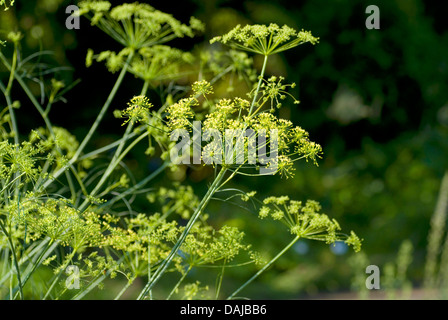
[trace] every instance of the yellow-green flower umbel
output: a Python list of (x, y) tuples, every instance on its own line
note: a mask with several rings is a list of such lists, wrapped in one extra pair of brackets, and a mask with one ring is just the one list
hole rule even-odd
[(263, 25), (247, 25), (242, 28), (240, 24), (223, 36), (219, 36), (212, 39), (210, 43), (219, 42), (238, 49), (255, 53), (261, 54), (266, 56), (275, 54), (308, 42), (315, 45), (319, 39), (313, 36), (310, 31), (306, 31), (302, 30), (298, 32), (294, 29), (285, 25), (280, 27), (276, 24), (271, 23), (269, 26)]

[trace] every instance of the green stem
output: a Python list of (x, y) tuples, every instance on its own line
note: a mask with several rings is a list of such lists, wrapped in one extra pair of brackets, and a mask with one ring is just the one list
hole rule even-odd
[(73, 158), (76, 159), (78, 158), (92, 137), (93, 135), (107, 111), (117, 92), (119, 87), (120, 87), (134, 54), (134, 52), (131, 52), (121, 71), (119, 76), (114, 86), (107, 99), (90, 130), (78, 148), (78, 149)]
[(61, 276), (68, 266), (70, 262), (71, 262), (77, 251), (73, 247), (73, 250), (69, 257), (67, 258), (66, 262), (62, 268), (61, 269), (61, 270), (55, 278), (54, 280), (47, 291), (44, 297), (43, 296), (43, 300), (47, 300), (46, 299), (49, 295), (58, 281)]
[(251, 115), (256, 102), (256, 100), (258, 96), (259, 90), (261, 86), (265, 71), (267, 63), (268, 57), (268, 55), (265, 55), (261, 73), (259, 77), (259, 81), (253, 98), (248, 115), (250, 117)]
[(22, 282), (21, 279), (21, 275), (16, 254), (14, 245), (11, 237), (7, 231), (3, 223), (4, 222), (0, 220), (0, 227), (7, 238), (9, 243), (13, 259), (13, 262), (16, 269), (18, 282), (19, 288), (20, 296), (22, 300), (24, 299)]
[(58, 244), (57, 241), (53, 243), (49, 242), (46, 247), (40, 254), (36, 260), (32, 261), (32, 264), (29, 265), (25, 271), (24, 275), (25, 275), (22, 281), (22, 285), (25, 286), (27, 282), (30, 278), (31, 276), (41, 264), (41, 263), (55, 248)]
[[(90, 152), (79, 157), (78, 160), (83, 161), (81, 160), (90, 159), (101, 153), (105, 152), (116, 147), (117, 146), (124, 140), (125, 140), (123, 136), (122, 138), (111, 143), (107, 145)], [(129, 135), (128, 139), (131, 138), (132, 138), (138, 134), (134, 132)]]
[[(132, 132), (133, 127), (133, 123), (134, 122), (130, 121), (127, 127), (123, 137), (114, 154), (111, 161), (108, 166), (100, 180), (90, 194), (92, 197), (96, 196), (100, 188), (103, 186), (107, 179), (114, 170), (119, 163), (130, 150), (133, 146), (145, 136), (145, 133), (139, 137), (122, 153), (122, 151), (129, 137)], [(145, 81), (140, 95), (146, 95), (149, 85), (149, 81)], [(80, 210), (83, 211), (89, 200), (87, 198), (81, 206)]]
[(169, 162), (164, 162), (158, 169), (145, 178), (135, 185), (119, 195), (113, 198), (107, 202), (98, 206), (100, 207), (98, 208), (102, 208), (106, 206), (110, 206), (116, 202), (122, 199), (143, 187), (145, 185), (154, 178), (161, 173), (169, 166)]
[[(92, 137), (93, 135), (107, 111), (123, 81), (124, 77), (128, 70), (130, 61), (131, 61), (134, 54), (132, 51), (124, 65), (116, 82), (105, 103), (99, 113), (94, 123), (85, 137), (78, 148), (74, 156), (69, 160), (69, 165), (73, 165), (78, 159), (84, 149)], [(43, 188), (47, 188), (56, 178), (64, 172), (67, 168), (63, 167), (53, 174), (54, 180), (48, 180), (43, 186)]]
[(220, 291), (221, 289), (223, 279), (224, 275), (224, 273), (226, 265), (226, 261), (224, 260), (221, 271), (219, 275), (218, 282), (215, 294), (215, 300), (218, 300)]
[[(94, 190), (90, 193), (91, 196), (95, 196), (100, 188), (106, 181), (109, 176), (112, 172), (115, 167), (119, 164), (127, 153), (131, 151), (134, 146), (144, 138), (150, 134), (147, 130), (146, 132), (141, 135), (130, 144), (125, 150), (115, 161), (111, 162), (106, 172), (101, 178)], [(89, 201), (88, 197), (79, 208), (80, 212), (81, 211), (85, 210), (89, 202)]]
[(5, 186), (4, 186), (2, 190), (0, 190), (0, 194), (1, 194), (10, 186), (15, 182), (19, 180), (23, 175), (25, 175), (24, 171), (22, 174), (21, 172), (21, 174), (17, 176)]
[[(149, 237), (148, 242), (148, 246), (147, 263), (147, 273), (148, 279), (151, 279), (151, 245), (150, 236), (147, 237)], [(150, 300), (153, 300), (152, 290), (149, 290), (149, 296)]]
[[(108, 269), (105, 274), (102, 274), (95, 279), (97, 280), (92, 281), (87, 288), (81, 291), (75, 296), (70, 300), (80, 300), (84, 297), (91, 291), (95, 288), (105, 279), (111, 274), (112, 270)], [(124, 258), (124, 255), (116, 262), (118, 266), (122, 262)]]
[(132, 284), (135, 279), (136, 278), (133, 278), (129, 280), (128, 281), (124, 287), (122, 289), (117, 295), (114, 299), (115, 300), (119, 300), (124, 293)]
[(15, 72), (17, 64), (17, 56), (18, 52), (17, 49), (17, 45), (15, 42), (14, 46), (14, 50), (12, 64), (10, 68), (10, 75), (7, 87), (6, 88), (6, 95), (9, 95), (11, 90), (15, 74)]
[(8, 110), (10, 115), (11, 125), (12, 123), (12, 129), (14, 133), (14, 142), (17, 146), (19, 143), (19, 133), (18, 128), (17, 121), (14, 110), (12, 105), (12, 101), (9, 92), (5, 91), (5, 96), (6, 102), (8, 106)]
[(190, 265), (186, 272), (185, 272), (173, 288), (170, 293), (166, 299), (166, 300), (170, 300), (171, 296), (175, 293), (178, 288), (188, 274), (192, 268), (192, 266)]
[(430, 222), (430, 230), (428, 236), (428, 240), (426, 262), (424, 272), (424, 287), (428, 289), (434, 288), (436, 284), (438, 257), (439, 254), (442, 250), (441, 246), (443, 239), (448, 212), (448, 170), (446, 170), (442, 179), (435, 209)]
[[(42, 242), (28, 253), (24, 252), (24, 253), (18, 263), (19, 265), (20, 266), (29, 260), (35, 257), (50, 240), (51, 239), (47, 238), (43, 240), (42, 241)], [(9, 278), (12, 271), (13, 270), (9, 270), (0, 280), (0, 287), (2, 286), (5, 281)], [(8, 269), (4, 267), (3, 271)]]
[(143, 87), (140, 94), (141, 96), (145, 96), (148, 90), (150, 82), (148, 81), (150, 80), (145, 80)]
[(96, 280), (91, 283), (90, 284), (86, 289), (80, 292), (70, 300), (80, 300), (85, 296), (92, 290), (98, 286), (110, 273), (109, 269), (105, 275), (101, 275), (96, 278)]
[(271, 260), (261, 269), (241, 286), (230, 295), (227, 299), (231, 299), (242, 290), (259, 276), (265, 271), (278, 259), (296, 243), (300, 238), (300, 236), (296, 236), (288, 245)]
[(227, 170), (228, 169), (222, 168), (218, 174), (210, 187), (191, 217), (184, 230), (180, 237), (172, 249), (168, 257), (164, 260), (148, 282), (137, 298), (139, 300), (143, 299), (147, 292), (151, 290), (165, 272), (171, 262), (184, 242), (190, 231), (193, 226), (217, 190)]

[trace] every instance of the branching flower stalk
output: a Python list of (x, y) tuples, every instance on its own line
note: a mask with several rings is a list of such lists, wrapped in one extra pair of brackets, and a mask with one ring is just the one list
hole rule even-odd
[(165, 272), (175, 256), (177, 255), (178, 251), (184, 242), (187, 236), (199, 217), (203, 212), (205, 208), (215, 193), (217, 192), (221, 182), (227, 170), (224, 168), (222, 168), (217, 175), (208, 190), (206, 194), (195, 211), (192, 215), (187, 225), (166, 259), (162, 263), (142, 290), (137, 298), (138, 300), (144, 299), (148, 291), (151, 290)]
[[(310, 33), (300, 33), (296, 40), (289, 42), (290, 38), (298, 34), (292, 29), (286, 27), (279, 29), (276, 25), (272, 24), (268, 28), (261, 26), (247, 26), (251, 34), (246, 37), (242, 37), (243, 32), (239, 32), (239, 26), (223, 37), (214, 38), (211, 42), (220, 41), (227, 44), (229, 41), (233, 44), (239, 41), (243, 40), (244, 44), (236, 44), (237, 48), (258, 53), (264, 55), (264, 61), (262, 69), (254, 96), (248, 112), (248, 118), (250, 118), (262, 84), (267, 61), (269, 55), (282, 51), (308, 41), (315, 43), (317, 38), (312, 37)], [(219, 190), (220, 184), (228, 168), (224, 165), (217, 176), (195, 212), (190, 219), (184, 231), (176, 243), (168, 256), (155, 273), (141, 292), (138, 299), (143, 299), (148, 291), (151, 290), (164, 273), (171, 262), (184, 242), (192, 227), (215, 192)], [(193, 126), (188, 119), (192, 115), (191, 111), (184, 111), (186, 112), (180, 122), (175, 117), (171, 117), (171, 125), (178, 128), (187, 125)], [(195, 92), (204, 95), (211, 93), (206, 84), (194, 88)], [(187, 104), (186, 110), (195, 104), (193, 97)], [(172, 111), (180, 114), (179, 106), (175, 106)], [(262, 45), (254, 44), (257, 40)], [(239, 170), (237, 168), (231, 177)], [(266, 41), (267, 37), (270, 40)], [(231, 41), (236, 39), (236, 42)], [(244, 128), (246, 130), (247, 124)]]
[(259, 93), (260, 88), (262, 83), (266, 67), (268, 58), (270, 56), (266, 55), (264, 57), (263, 64), (260, 76), (259, 75), (259, 80), (253, 98), (249, 111), (248, 116), (250, 117), (252, 114), (254, 106), (255, 108), (257, 98)]
[[(22, 300), (24, 299), (23, 288), (23, 286), (21, 278), (21, 274), (18, 262), (18, 258), (16, 252), (15, 247), (12, 241), (11, 237), (2, 221), (0, 219), (0, 226), (1, 230), (5, 235), (7, 238), (10, 245), (11, 250), (12, 254), (12, 262), (16, 271), (20, 296)], [(13, 295), (11, 294), (10, 293), (11, 300)]]
[[(56, 101), (65, 101), (62, 95), (75, 85), (66, 85), (56, 77), (50, 81), (39, 79), (43, 94), (40, 103), (26, 82), (34, 76), (32, 62), (49, 53), (45, 51), (20, 59), (19, 34), (11, 34), (9, 38), (14, 44), (12, 58), (6, 58), (0, 51), (0, 60), (9, 72), (8, 79), (0, 81), (0, 89), (5, 97), (6, 107), (0, 113), (0, 197), (2, 201), (0, 208), (0, 261), (5, 270), (0, 272), (0, 291), (2, 295), (8, 288), (4, 285), (9, 279), (9, 299), (26, 298), (38, 270), (52, 271), (54, 276), (37, 297), (43, 299), (82, 299), (102, 284), (106, 278), (122, 277), (127, 281), (111, 296), (118, 300), (129, 290), (136, 279), (148, 279), (136, 299), (154, 298), (153, 291), (163, 276), (175, 273), (179, 276), (176, 284), (168, 290), (167, 299), (197, 297), (207, 287), (197, 282), (188, 283), (195, 269), (202, 267), (217, 271), (212, 296), (215, 300), (220, 297), (227, 268), (244, 266), (260, 262), (250, 245), (243, 242), (244, 233), (225, 224), (218, 230), (208, 225), (206, 208), (218, 192), (237, 175), (264, 175), (246, 170), (272, 169), (270, 174), (279, 174), (287, 178), (293, 175), (293, 162), (305, 159), (316, 164), (322, 150), (320, 146), (310, 140), (307, 131), (273, 115), (288, 95), (298, 102), (287, 90), (292, 84), (283, 84), (283, 78), (265, 76), (269, 56), (308, 42), (314, 45), (319, 40), (306, 31), (298, 32), (286, 26), (268, 25), (238, 26), (227, 34), (212, 40), (232, 47), (229, 51), (201, 54), (198, 80), (190, 86), (180, 84), (179, 79), (196, 74), (193, 54), (169, 47), (169, 41), (176, 38), (191, 37), (203, 30), (203, 24), (193, 17), (186, 25), (146, 4), (132, 3), (113, 7), (109, 1), (80, 1), (80, 13), (124, 47), (118, 53), (108, 50), (96, 54), (91, 48), (87, 51), (86, 68), (95, 61), (104, 63), (111, 73), (119, 72), (118, 78), (85, 137), (80, 142), (66, 130), (50, 122), (50, 113)], [(236, 132), (232, 139), (242, 139), (242, 150), (247, 153), (255, 136), (259, 141), (256, 157), (238, 162), (234, 149), (229, 156), (225, 154), (226, 144), (218, 141), (203, 146), (204, 140), (188, 145), (200, 149), (199, 163), (214, 167), (215, 175), (204, 195), (198, 198), (191, 186), (176, 182), (169, 188), (147, 185), (167, 169), (182, 170), (182, 164), (169, 159), (176, 144), (170, 135), (176, 129), (192, 132), (199, 121), (203, 124), (200, 134), (212, 131), (223, 137), (229, 129)], [(320, 207), (312, 201), (305, 204), (282, 197), (264, 199), (259, 218), (270, 217), (285, 224), (295, 238), (228, 298), (233, 298), (270, 267), (300, 239), (320, 240), (329, 243), (344, 241), (359, 251), (361, 240), (354, 234), (340, 234), (337, 222), (318, 212)], [(128, 73), (143, 81), (143, 87), (139, 95), (131, 98), (126, 109), (114, 111), (114, 116), (124, 119), (125, 131), (119, 139), (97, 149), (86, 151)], [(11, 98), (11, 88), (16, 80), (46, 124), (32, 131), (21, 143), (14, 109), (20, 104)], [(124, 158), (145, 139), (149, 141), (145, 154), (150, 157), (160, 153), (161, 165), (139, 181), (133, 175)], [(236, 81), (246, 84), (249, 98), (215, 96), (213, 85), (222, 80), (229, 80), (226, 93), (231, 95)], [(72, 291), (60, 284), (67, 266), (78, 266), (82, 285), (79, 291)], [(161, 106), (152, 105), (146, 96), (148, 90), (160, 88)], [(136, 198), (145, 194), (151, 212), (137, 213)], [(258, 77), (249, 53), (263, 56), (263, 64)], [(278, 157), (267, 157), (267, 149), (272, 147), (278, 133)], [(242, 252), (249, 253), (249, 260), (231, 262)], [(241, 196), (244, 202), (255, 196), (254, 191)], [(241, 136), (246, 129), (257, 133), (254, 137)], [(102, 155), (111, 151), (111, 157)], [(66, 179), (59, 180), (64, 172)]]
[[(50, 121), (48, 116), (48, 112), (43, 109), (43, 108), (34, 96), (22, 77), (15, 71), (15, 66), (14, 59), (12, 65), (9, 64), (3, 54), (0, 51), (0, 58), (7, 69), (10, 70), (11, 74), (9, 87), (12, 85), (12, 79), (15, 78), (19, 83), (26, 94), (41, 116), (45, 123), (47, 128), (49, 131), (52, 138), (55, 139), (55, 134), (53, 126)], [(65, 172), (73, 197), (75, 193), (73, 184), (71, 176), (66, 172), (66, 167), (59, 169), (59, 171), (54, 175), (56, 179), (60, 174)], [(75, 176), (78, 182), (80, 182), (80, 179), (75, 170), (73, 164), (76, 160), (76, 158), (68, 164), (68, 165), (72, 172)], [(18, 35), (13, 37), (15, 46), (15, 52), (17, 49), (17, 43), (20, 39), (20, 35)], [(45, 188), (53, 181), (48, 179), (45, 185), (41, 185), (37, 184), (37, 186)], [(14, 125), (15, 119), (14, 112), (11, 108), (11, 117), (13, 121), (13, 127), (18, 125)], [(16, 128), (14, 129), (15, 135), (15, 139), (18, 139), (18, 129)], [(9, 94), (10, 93), (6, 92), (6, 99), (9, 100)], [(85, 189), (81, 182), (80, 184), (81, 188)], [(13, 55), (16, 57), (16, 54)]]
[[(76, 152), (70, 160), (69, 165), (74, 164), (78, 159), (86, 146), (93, 136), (99, 125), (101, 121), (104, 117), (112, 102), (118, 90), (121, 85), (125, 75), (128, 71), (129, 63), (133, 57), (133, 53), (131, 52), (119, 75), (115, 84), (106, 101), (89, 131), (81, 143)], [(67, 169), (62, 168), (55, 172), (53, 176), (55, 179)], [(54, 180), (48, 180), (41, 188), (46, 189)]]
[(272, 265), (296, 243), (300, 239), (308, 239), (312, 240), (323, 241), (329, 244), (339, 241), (345, 241), (346, 244), (351, 245), (356, 252), (360, 251), (361, 245), (361, 241), (353, 231), (348, 235), (339, 233), (340, 228), (339, 224), (336, 220), (332, 220), (326, 215), (319, 212), (321, 208), (317, 202), (309, 200), (303, 205), (301, 201), (291, 200), (285, 195), (280, 197), (269, 197), (264, 200), (263, 205), (259, 211), (259, 217), (262, 219), (269, 217), (277, 221), (281, 221), (289, 230), (291, 234), (295, 235), (295, 238), (288, 244), (273, 258), (267, 263), (247, 281), (230, 295), (227, 299), (233, 299), (236, 295), (268, 269)]
[[(146, 132), (138, 137), (124, 152), (122, 152), (125, 145), (133, 129), (135, 121), (131, 120), (128, 125), (124, 134), (123, 138), (117, 148), (115, 152), (109, 165), (102, 176), (100, 180), (95, 187), (90, 193), (90, 197), (95, 197), (100, 189), (106, 181), (112, 172), (114, 171), (118, 164), (131, 149), (134, 145), (147, 136), (148, 132)], [(133, 104), (128, 108), (141, 109), (145, 109), (150, 107), (150, 104), (143, 98), (146, 94), (149, 85), (149, 81), (145, 81), (140, 96), (133, 99), (134, 100)], [(79, 207), (82, 212), (87, 206), (89, 199), (86, 199), (82, 205)], [(144, 113), (147, 110), (143, 110)]]

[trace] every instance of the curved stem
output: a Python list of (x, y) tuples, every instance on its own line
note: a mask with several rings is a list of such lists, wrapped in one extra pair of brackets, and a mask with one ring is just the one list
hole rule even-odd
[(287, 246), (272, 259), (261, 269), (241, 286), (230, 295), (227, 299), (231, 299), (242, 290), (259, 276), (265, 271), (279, 258), (295, 244), (300, 238), (300, 236), (296, 236)]

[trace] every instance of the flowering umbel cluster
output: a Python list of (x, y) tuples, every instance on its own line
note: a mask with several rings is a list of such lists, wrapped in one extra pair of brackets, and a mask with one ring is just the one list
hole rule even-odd
[(302, 30), (298, 32), (294, 29), (285, 25), (280, 27), (276, 24), (272, 23), (268, 26), (264, 25), (247, 25), (243, 27), (240, 24), (223, 36), (219, 36), (212, 39), (210, 43), (219, 42), (225, 44), (237, 49), (256, 53), (267, 56), (275, 54), (295, 47), (308, 42), (315, 45), (319, 39), (313, 36), (310, 31), (306, 31)]
[(149, 113), (149, 109), (154, 106), (149, 102), (149, 99), (145, 96), (134, 96), (128, 104), (127, 108), (121, 112), (121, 116), (127, 118), (124, 122), (123, 125), (129, 122), (135, 123), (138, 122), (148, 122)]
[[(266, 89), (266, 94), (262, 94), (260, 106), (255, 112), (249, 115), (250, 101), (238, 97), (231, 99), (221, 99), (210, 105), (211, 112), (207, 113), (200, 129), (206, 140), (211, 132), (214, 137), (213, 141), (203, 146), (200, 141), (193, 141), (190, 145), (192, 149), (199, 146), (202, 159), (207, 164), (221, 164), (225, 166), (242, 169), (247, 168), (257, 168), (257, 164), (275, 168), (275, 171), (285, 177), (293, 177), (294, 169), (293, 163), (301, 159), (311, 160), (315, 165), (322, 151), (321, 145), (309, 140), (309, 133), (299, 126), (294, 126), (291, 121), (279, 118), (270, 112), (260, 111), (267, 100), (272, 99), (271, 105), (277, 102), (277, 97), (283, 95), (284, 86), (277, 90)], [(173, 132), (182, 132), (183, 137), (196, 129), (193, 124), (200, 116), (194, 111), (200, 106), (198, 96), (206, 97), (213, 92), (212, 86), (204, 80), (193, 84), (193, 95), (188, 98), (182, 99), (167, 108), (167, 127)], [(237, 155), (228, 153), (235, 138), (236, 145), (242, 148), (245, 160), (236, 161)], [(268, 145), (272, 147), (273, 133), (275, 133), (275, 147), (278, 152), (278, 157), (268, 156)], [(232, 142), (230, 146), (220, 138), (230, 137)], [(261, 144), (256, 142), (262, 141), (262, 137), (266, 138)], [(256, 160), (254, 154), (259, 155)]]
[(193, 59), (192, 55), (170, 47), (164, 44), (176, 38), (193, 37), (204, 29), (204, 25), (196, 18), (191, 17), (188, 25), (182, 23), (169, 14), (160, 11), (145, 3), (126, 3), (113, 7), (109, 1), (100, 1), (86, 0), (80, 2), (78, 14), (86, 16), (90, 20), (91, 24), (98, 27), (124, 47), (119, 53), (107, 50), (95, 55), (93, 50), (89, 48), (86, 59), (86, 66), (91, 66), (93, 59), (100, 61), (106, 61), (106, 65), (109, 71), (113, 73), (122, 68), (128, 56), (135, 54), (130, 62), (132, 73), (144, 80), (161, 80), (168, 79), (178, 76), (179, 65), (191, 63)]
[(351, 245), (356, 252), (360, 251), (361, 247), (361, 241), (353, 231), (348, 235), (341, 233), (341, 229), (339, 223), (334, 219), (330, 219), (325, 213), (320, 213), (321, 205), (317, 202), (313, 200), (309, 200), (304, 203), (302, 201), (292, 200), (287, 196), (276, 197), (272, 196), (264, 199), (263, 204), (259, 211), (259, 217), (263, 219), (268, 217), (274, 220), (280, 221), (288, 227), (291, 233), (301, 238), (313, 240), (323, 241), (329, 245), (337, 241), (344, 241), (346, 244)]
[(203, 30), (204, 26), (200, 21), (193, 17), (191, 17), (189, 26), (180, 22), (171, 15), (160, 11), (145, 3), (125, 3), (112, 8), (110, 1), (95, 1), (87, 0), (79, 2), (79, 15), (85, 15), (91, 20), (91, 24), (97, 26), (125, 47), (131, 48), (137, 50), (141, 48), (164, 43), (176, 38), (188, 36), (193, 37), (195, 32)]
[(174, 79), (182, 76), (181, 66), (191, 64), (194, 60), (192, 53), (181, 51), (181, 50), (164, 45), (153, 45), (155, 46), (141, 48), (138, 52), (139, 54), (135, 57), (131, 63), (130, 72), (134, 74), (137, 77), (146, 81), (161, 81), (169, 79)]

